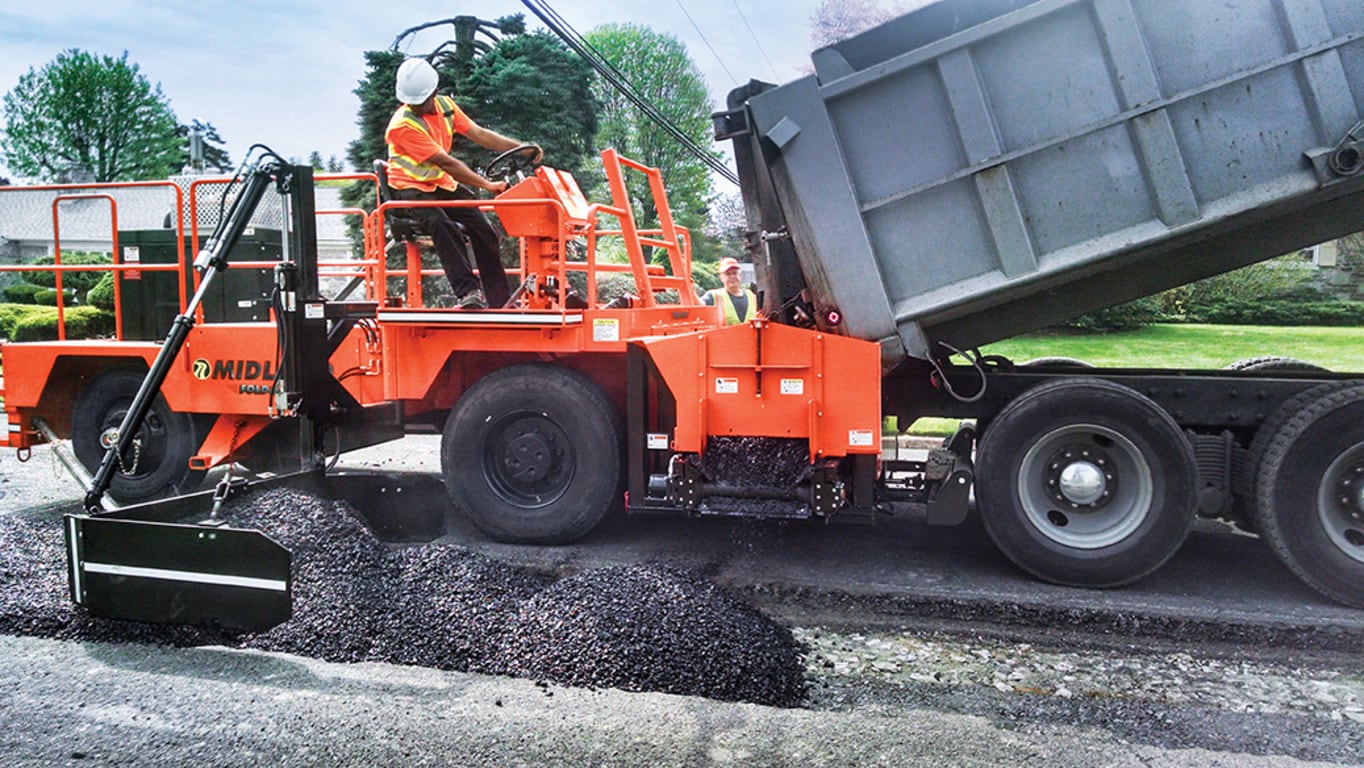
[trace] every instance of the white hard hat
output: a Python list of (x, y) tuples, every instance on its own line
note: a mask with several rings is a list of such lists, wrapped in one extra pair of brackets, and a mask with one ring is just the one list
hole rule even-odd
[(437, 88), (439, 78), (435, 69), (426, 60), (419, 58), (408, 58), (399, 67), (396, 79), (396, 96), (400, 102), (411, 105), (423, 104)]

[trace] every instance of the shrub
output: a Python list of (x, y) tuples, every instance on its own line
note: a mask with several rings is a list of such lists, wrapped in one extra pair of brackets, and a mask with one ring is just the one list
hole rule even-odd
[(110, 272), (104, 275), (100, 282), (90, 289), (86, 296), (86, 303), (103, 310), (110, 311), (114, 310), (114, 274)]
[[(65, 271), (62, 278), (64, 288), (68, 288), (82, 294), (98, 283), (107, 272), (103, 270)], [(98, 265), (113, 263), (109, 254), (87, 252), (72, 252), (62, 254), (62, 265)], [(22, 280), (42, 287), (55, 288), (55, 272), (44, 270), (33, 270), (20, 273)], [(55, 263), (54, 257), (47, 256), (30, 261), (29, 265), (51, 265)]]
[[(45, 306), (57, 306), (57, 291), (53, 288), (43, 288), (36, 292), (33, 297), (35, 304)], [(75, 303), (75, 293), (72, 289), (64, 287), (64, 304), (69, 307)]]
[(1148, 297), (1085, 314), (1063, 323), (1061, 326), (1085, 331), (1098, 332), (1131, 330), (1162, 320), (1160, 301), (1155, 297)]
[(6, 302), (16, 304), (33, 304), (37, 303), (34, 296), (45, 288), (29, 283), (20, 283), (18, 284), (9, 286), (3, 289), (3, 296)]
[[(115, 326), (113, 314), (87, 305), (73, 308), (65, 312), (66, 334), (68, 339), (91, 338), (112, 334)], [(13, 342), (45, 341), (58, 339), (57, 327), (58, 321), (56, 309), (44, 307), (34, 307), (24, 316), (17, 320), (9, 337)]]
[(15, 326), (20, 320), (35, 312), (45, 311), (31, 304), (6, 303), (0, 305), (0, 337), (13, 339)]
[(1224, 301), (1210, 305), (1203, 310), (1199, 321), (1212, 324), (1263, 325), (1272, 326), (1364, 326), (1364, 302), (1348, 301), (1305, 301), (1281, 299), (1264, 301)]

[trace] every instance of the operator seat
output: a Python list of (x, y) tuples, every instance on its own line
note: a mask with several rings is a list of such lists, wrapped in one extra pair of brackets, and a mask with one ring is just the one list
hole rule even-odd
[[(407, 209), (394, 208), (386, 211), (385, 217), (392, 239), (401, 242), (415, 242), (420, 239), (424, 245), (430, 245), (429, 234), (422, 231), (418, 221), (412, 217)], [(389, 184), (387, 174), (388, 162), (377, 158), (373, 163), (373, 168), (377, 178), (380, 203), (393, 202), (392, 188)], [(454, 222), (462, 238), (466, 237), (464, 225)]]

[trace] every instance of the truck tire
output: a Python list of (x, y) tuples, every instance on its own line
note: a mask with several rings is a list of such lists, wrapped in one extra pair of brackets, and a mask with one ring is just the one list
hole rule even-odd
[(1273, 434), (1264, 455), (1256, 482), (1256, 526), (1278, 557), (1302, 580), (1321, 593), (1349, 606), (1364, 607), (1364, 385), (1322, 393)]
[(614, 501), (619, 487), (621, 455), (620, 419), (612, 403), (590, 379), (575, 371), (554, 365), (534, 363), (502, 369), (481, 379), (462, 396), (448, 418), (442, 438), (442, 471), (452, 504), (490, 538), (513, 543), (556, 544), (573, 541), (594, 528)]
[(1192, 525), (1196, 503), (1196, 466), (1192, 448), (1173, 419), (1152, 400), (1129, 388), (1105, 380), (1072, 378), (1047, 382), (1020, 395), (1000, 412), (984, 433), (977, 452), (976, 495), (981, 518), (994, 544), (1019, 567), (1042, 579), (1056, 583), (1092, 587), (1111, 587), (1130, 583), (1156, 570), (1180, 548)]
[(1326, 372), (1326, 368), (1294, 358), (1279, 356), (1262, 356), (1253, 358), (1242, 359), (1225, 366), (1224, 370), (1251, 372), (1267, 371), (1272, 372)]
[[(191, 414), (173, 411), (159, 394), (147, 414), (132, 456), (125, 455), (115, 467), (107, 493), (121, 503), (140, 503), (189, 492), (198, 486), (206, 473), (201, 470), (191, 470), (188, 461), (198, 448), (203, 436)], [(140, 371), (123, 370), (108, 372), (99, 376), (82, 390), (72, 411), (71, 436), (74, 453), (92, 475), (98, 470), (106, 453), (109, 442), (121, 424), (144, 378)]]
[(1248, 446), (1238, 474), (1233, 477), (1232, 487), (1233, 501), (1233, 516), (1239, 521), (1244, 520), (1246, 529), (1253, 533), (1258, 533), (1261, 513), (1257, 507), (1257, 478), (1262, 474), (1264, 457), (1271, 441), (1281, 432), (1285, 425), (1311, 404), (1331, 393), (1355, 386), (1358, 382), (1342, 380), (1324, 383), (1300, 392), (1286, 400), (1267, 416), (1257, 429)]

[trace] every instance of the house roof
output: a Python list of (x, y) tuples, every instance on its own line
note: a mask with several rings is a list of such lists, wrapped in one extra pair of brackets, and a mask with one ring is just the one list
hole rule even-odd
[[(188, 231), (191, 188), (196, 201), (193, 207), (198, 219), (200, 236), (205, 237), (217, 225), (221, 211), (229, 210), (233, 195), (222, 201), (226, 180), (191, 184), (192, 179), (184, 178), (169, 182), (113, 187), (0, 187), (0, 240), (52, 243), (55, 233), (68, 242), (110, 242), (114, 227), (111, 212), (116, 210), (118, 231), (163, 229), (167, 218), (176, 208), (176, 188), (181, 189)], [(348, 242), (345, 215), (318, 215), (317, 236), (320, 243)], [(279, 230), (284, 217), (279, 197), (267, 194), (252, 219), (252, 225)], [(321, 185), (314, 190), (318, 210), (341, 210), (340, 187)], [(63, 199), (58, 206), (58, 231), (54, 229), (53, 203), (60, 195)]]

